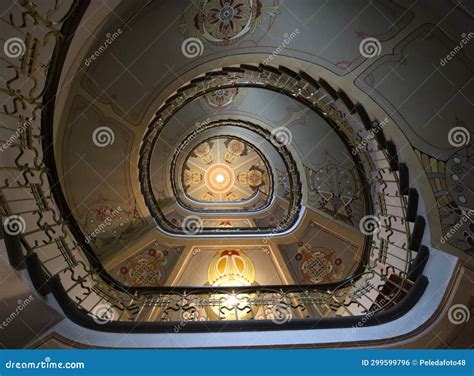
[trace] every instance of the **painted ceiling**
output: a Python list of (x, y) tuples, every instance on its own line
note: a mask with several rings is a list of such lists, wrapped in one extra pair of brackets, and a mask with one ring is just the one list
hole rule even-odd
[[(198, 81), (224, 67), (230, 70), (238, 64), (283, 66), (327, 79), (387, 122), (383, 130), (403, 145), (398, 153), (414, 167), (413, 183), (425, 194), (432, 234), (445, 234), (473, 208), (473, 143), (451, 144), (447, 135), (454, 126), (464, 129), (469, 136), (473, 133), (474, 99), (473, 73), (474, 42), (466, 43), (455, 60), (444, 65), (439, 63), (472, 27), (474, 10), (461, 5), (442, 18), (430, 14), (430, 20), (416, 1), (370, 1), (331, 2), (303, 0), (290, 3), (276, 0), (194, 1), (169, 0), (150, 3), (138, 11), (133, 2), (121, 2), (94, 33), (97, 40), (79, 52), (86, 57), (94, 53), (106, 35), (120, 29), (120, 36), (107, 46), (107, 51), (74, 75), (57, 127), (58, 168), (64, 177), (61, 184), (75, 218), (97, 254), (114, 276), (129, 285), (200, 285), (221, 283), (219, 273), (232, 275), (242, 283), (256, 284), (329, 283), (351, 278), (363, 258), (364, 237), (359, 230), (360, 219), (370, 213), (357, 155), (343, 130), (296, 98), (262, 85), (258, 87), (219, 87), (169, 110), (165, 105), (189, 82)], [(257, 236), (243, 239), (234, 234), (224, 239), (198, 238), (193, 229), (276, 229), (292, 209), (291, 197), (297, 189), (302, 195), (298, 208), (305, 208), (295, 231), (276, 238)], [(195, 216), (189, 237), (175, 237), (160, 230), (145, 199), (149, 195), (165, 219), (176, 228), (186, 227), (189, 216)], [(283, 145), (295, 160), (295, 166), (288, 166), (278, 138), (272, 143), (261, 133), (231, 125), (230, 120), (248, 121), (271, 135), (284, 128), (292, 138)], [(159, 124), (158, 112), (166, 116), (170, 116), (150, 152), (150, 169), (144, 172), (139, 169), (141, 152), (153, 125)], [(472, 219), (461, 223), (461, 229), (449, 237), (448, 245), (464, 253), (474, 248)], [(385, 47), (378, 55), (366, 59), (359, 51), (360, 41), (375, 36)], [(175, 152), (187, 136), (212, 120), (222, 124), (197, 134), (178, 156)], [(194, 57), (184, 50), (184, 43), (192, 37), (200, 52)], [(108, 130), (106, 143), (94, 142), (99, 130)], [(149, 192), (141, 185), (143, 174), (147, 174), (153, 187)], [(299, 186), (290, 185), (290, 171), (298, 170)], [(350, 121), (353, 113), (336, 109), (340, 118)], [(439, 0), (430, 5), (440, 10), (448, 6)], [(105, 220), (110, 223), (96, 232), (97, 226)]]

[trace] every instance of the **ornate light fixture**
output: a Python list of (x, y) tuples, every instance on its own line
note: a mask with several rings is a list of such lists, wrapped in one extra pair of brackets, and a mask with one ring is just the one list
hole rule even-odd
[(217, 252), (209, 266), (208, 273), (208, 281), (211, 286), (249, 286), (254, 283), (256, 274), (254, 265), (251, 259), (241, 250), (232, 249), (234, 250), (225, 250)]
[[(217, 252), (210, 264), (208, 270), (208, 281), (211, 286), (251, 286), (255, 281), (256, 274), (254, 265), (251, 259), (241, 250), (232, 249), (234, 250), (225, 250)], [(221, 319), (230, 320), (241, 319), (247, 316), (252, 312), (245, 308), (249, 306), (248, 301), (251, 297), (249, 294), (233, 294), (217, 294), (212, 297), (216, 303), (210, 313), (216, 315)]]

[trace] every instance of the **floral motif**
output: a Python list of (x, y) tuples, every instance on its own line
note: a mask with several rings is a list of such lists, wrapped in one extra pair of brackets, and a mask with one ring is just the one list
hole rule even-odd
[(263, 172), (257, 168), (251, 168), (248, 173), (247, 175), (247, 179), (249, 186), (255, 189), (259, 187), (264, 184), (263, 181)]
[(98, 200), (89, 207), (84, 219), (83, 226), (86, 239), (89, 239), (90, 243), (96, 247), (105, 247), (116, 243), (123, 239), (127, 238), (139, 225), (143, 223), (133, 201), (122, 203), (110, 200), (103, 197), (99, 196)]
[(256, 166), (252, 166), (248, 171), (244, 171), (240, 172), (238, 176), (238, 180), (240, 184), (247, 185), (255, 190), (264, 185), (265, 185), (264, 176), (264, 171)]
[(236, 140), (231, 140), (228, 144), (228, 149), (232, 154), (239, 155), (239, 156), (243, 154), (246, 148), (244, 143), (240, 141)]
[(113, 214), (114, 208), (109, 207), (107, 206), (103, 206), (97, 210), (97, 216), (96, 214), (97, 219), (103, 221), (105, 220)]
[(231, 136), (218, 136), (203, 141), (194, 147), (185, 160), (179, 183), (184, 193), (193, 200), (204, 202), (238, 202), (254, 197), (257, 190), (268, 193), (270, 173), (267, 164), (260, 153), (249, 143), (241, 139)]
[(213, 144), (209, 142), (204, 142), (199, 145), (195, 148), (191, 154), (198, 157), (202, 163), (206, 164), (210, 164), (212, 161), (212, 156), (211, 152)]
[(200, 2), (199, 10), (195, 18), (195, 25), (206, 39), (210, 42), (215, 44), (228, 45), (236, 41), (252, 30), (256, 20), (261, 14), (261, 3), (259, 0), (255, 1), (249, 0), (209, 0)]
[(241, 200), (240, 196), (236, 193), (234, 192), (230, 192), (226, 194), (227, 201), (231, 202), (235, 202)]
[(214, 45), (223, 46), (227, 46), (237, 42), (247, 35), (253, 33), (261, 26), (264, 13), (274, 18), (279, 12), (279, 6), (264, 6), (262, 0), (193, 0), (194, 7), (187, 6), (183, 11), (180, 27), (180, 32), (186, 36), (197, 37), (204, 41)]
[(119, 279), (125, 284), (131, 286), (158, 286), (164, 284), (165, 274), (164, 266), (168, 264), (169, 258), (169, 251), (158, 245), (152, 248), (149, 248), (145, 250), (138, 255), (126, 261), (123, 265), (118, 268), (117, 273)]
[(142, 258), (132, 260), (129, 271), (129, 277), (130, 283), (134, 286), (156, 286), (160, 285), (162, 274), (160, 269), (159, 262), (152, 257)]
[(210, 192), (206, 191), (201, 197), (201, 201), (208, 202), (213, 202), (214, 200), (214, 195)]
[(342, 260), (339, 258), (334, 259), (334, 252), (324, 252), (321, 250), (313, 249), (309, 243), (306, 243), (298, 247), (298, 252), (294, 258), (301, 263), (301, 270), (303, 277), (303, 282), (306, 283), (314, 283), (312, 284), (330, 282), (335, 278), (339, 278), (342, 276), (342, 272), (344, 268)]
[(238, 93), (238, 88), (228, 88), (224, 89), (219, 89), (212, 92), (206, 95), (206, 98), (210, 106), (220, 108), (225, 107), (232, 103), (235, 97)]
[(190, 186), (195, 186), (201, 184), (203, 179), (203, 175), (198, 171), (195, 169), (190, 169), (186, 168), (183, 172), (183, 184), (186, 189)]

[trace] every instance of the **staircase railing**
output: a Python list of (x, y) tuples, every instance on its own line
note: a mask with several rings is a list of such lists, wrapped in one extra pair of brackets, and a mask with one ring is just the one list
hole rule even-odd
[[(372, 236), (370, 252), (357, 275), (336, 285), (260, 286), (217, 288), (172, 287), (168, 288), (135, 288), (124, 286), (109, 275), (91, 249), (70, 212), (59, 188), (51, 139), (54, 101), (62, 68), (70, 41), (88, 4), (88, 2), (54, 3), (49, 10), (42, 13), (27, 2), (21, 2), (22, 10), (13, 9), (14, 15), (6, 20), (23, 39), (27, 51), (16, 60), (7, 61), (3, 69), (10, 74), (5, 87), (0, 91), (6, 102), (1, 113), (3, 138), (11, 141), (2, 150), (0, 208), (3, 226), (3, 235), (12, 267), (18, 269), (27, 268), (34, 287), (43, 295), (53, 294), (66, 315), (74, 322), (96, 330), (126, 332), (288, 329), (376, 325), (400, 317), (416, 304), (429, 282), (421, 273), (429, 253), (421, 244), (425, 221), (417, 213), (418, 194), (408, 184), (408, 167), (401, 162), (393, 143), (386, 141), (382, 131), (367, 143), (358, 157), (360, 177), (370, 176), (369, 185), (375, 214), (380, 222), (379, 231)], [(220, 86), (240, 85), (264, 87), (296, 97), (326, 118), (352, 146), (366, 138), (374, 125), (360, 104), (353, 105), (348, 97), (322, 80), (317, 81), (303, 73), (293, 72), (286, 68), (247, 65), (220, 70), (229, 83)], [(30, 30), (27, 23), (16, 20), (33, 18), (40, 26)], [(54, 52), (48, 42), (51, 37), (56, 41)], [(192, 87), (189, 94), (198, 92), (198, 87)], [(31, 48), (42, 48), (33, 55)], [(34, 46), (29, 43), (33, 37), (37, 42)], [(56, 13), (62, 16), (57, 20), (53, 20)]]

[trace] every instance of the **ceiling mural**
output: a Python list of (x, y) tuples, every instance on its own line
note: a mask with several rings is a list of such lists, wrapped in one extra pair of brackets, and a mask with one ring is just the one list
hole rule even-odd
[(184, 163), (184, 167), (182, 175), (182, 185), (186, 194), (194, 200), (208, 202), (223, 202), (227, 201), (236, 202), (247, 200), (259, 190), (264, 193), (268, 193), (269, 183), (269, 172), (267, 162), (263, 160), (261, 155), (249, 144), (236, 138), (226, 137), (205, 141), (194, 148)]
[[(262, 285), (269, 284), (277, 285), (282, 283), (282, 277), (275, 266), (271, 248), (264, 244), (255, 244), (255, 245), (220, 247), (201, 246), (193, 248), (190, 259), (187, 264), (183, 266), (183, 272), (177, 284), (179, 286), (246, 286), (262, 284)], [(192, 270), (194, 273), (187, 273), (187, 271)]]
[[(180, 26), (181, 32), (186, 36), (200, 37), (205, 42), (220, 46), (227, 46), (235, 43), (244, 37), (248, 34), (253, 34), (258, 28), (262, 27), (263, 18), (270, 17), (274, 17), (280, 12), (279, 5), (269, 6), (263, 4), (271, 1), (259, 0), (193, 0), (191, 7), (188, 3), (184, 8)], [(274, 3), (278, 4), (278, 0)]]
[(97, 201), (91, 204), (84, 216), (84, 230), (86, 233), (86, 241), (93, 245), (98, 250), (106, 247), (115, 245), (133, 235), (135, 231), (143, 225), (143, 221), (138, 214), (134, 200), (130, 199), (125, 202), (120, 202), (106, 198), (103, 194), (99, 194)]
[[(272, 0), (186, 1), (169, 0), (159, 3), (150, 3), (138, 16), (131, 5), (123, 3), (114, 10), (124, 19), (130, 19), (130, 28), (139, 30), (142, 37), (139, 41), (130, 33), (123, 32), (118, 39), (121, 43), (113, 43), (108, 48), (109, 53), (103, 55), (87, 68), (82, 80), (83, 88), (102, 103), (112, 107), (117, 114), (132, 124), (139, 125), (143, 119), (146, 111), (158, 94), (175, 80), (175, 75), (170, 75), (166, 67), (172, 67), (178, 75), (197, 65), (197, 61), (185, 56), (195, 53), (205, 59), (211, 59), (255, 52), (263, 53), (269, 56), (278, 49), (280, 55), (318, 64), (341, 76), (352, 71), (364, 61), (359, 52), (359, 44), (364, 38), (374, 36), (383, 41), (389, 40), (404, 30), (413, 17), (410, 7), (380, 0), (369, 3), (354, 1), (338, 7), (337, 12), (341, 16), (334, 20), (333, 10), (322, 2), (317, 7), (321, 10), (309, 18), (305, 26), (307, 30), (313, 29), (317, 30), (323, 25), (327, 31), (319, 34), (319, 38), (302, 37), (300, 20), (314, 13), (315, 0), (302, 0), (291, 5), (291, 12), (277, 0)], [(123, 43), (141, 51), (141, 60), (151, 62), (138, 68), (133, 65), (136, 55), (117, 46)], [(194, 38), (199, 39), (196, 50), (183, 56), (182, 49), (183, 42), (194, 42)], [(167, 25), (170, 20), (178, 20), (164, 30), (156, 25)], [(168, 41), (165, 54), (160, 46), (164, 41)], [(128, 67), (128, 74), (123, 74), (121, 64)], [(129, 90), (121, 90), (121, 84), (126, 84)], [(291, 43), (284, 44), (292, 33)], [(347, 47), (343, 49), (336, 47), (342, 44)], [(352, 19), (351, 25), (347, 25), (347, 19)], [(160, 64), (150, 64), (158, 59)], [(97, 50), (97, 46), (92, 46), (91, 51)], [(386, 17), (380, 17), (380, 12), (384, 13)], [(149, 94), (143, 97), (142, 91)]]
[[(430, 183), (436, 198), (437, 208), (440, 214), (440, 218), (444, 236), (439, 241), (450, 244), (469, 253), (474, 253), (474, 217), (472, 208), (474, 200), (472, 185), (474, 181), (473, 173), (474, 165), (474, 151), (472, 146), (468, 146), (455, 153), (446, 162), (421, 152), (417, 151), (419, 157)], [(457, 228), (457, 231), (451, 232), (452, 228)]]
[[(451, 284), (467, 276), (474, 250), (473, 171), (474, 33), (461, 29), (473, 23), (467, 8), (449, 1), (384, 0), (333, 2), (322, 0), (163, 0), (143, 2), (117, 1), (111, 9), (95, 2), (74, 2), (64, 22), (49, 22), (55, 11), (39, 19), (40, 5), (19, 1), (20, 16), (34, 19), (33, 31), (17, 23), (18, 14), (4, 24), (24, 33), (26, 52), (13, 62), (7, 59), (2, 120), (2, 153), (0, 212), (5, 230), (11, 219), (19, 219), (26, 231), (5, 236), (7, 246), (22, 244), (31, 263), (39, 262), (46, 282), (41, 288), (72, 303), (76, 315), (84, 314), (91, 325), (97, 325), (94, 309), (102, 304), (115, 316), (106, 331), (130, 327), (139, 331), (151, 328), (159, 342), (176, 323), (182, 331), (243, 329), (239, 322), (225, 327), (223, 321), (247, 320), (254, 330), (272, 329), (276, 318), (298, 317), (293, 327), (314, 329), (314, 323), (345, 325), (353, 320), (370, 317), (407, 301), (426, 315), (448, 311), (426, 305), (426, 290), (444, 304), (454, 299), (445, 299), (439, 287), (466, 300)], [(43, 27), (50, 31), (31, 42), (31, 37)], [(44, 55), (46, 41), (55, 46), (54, 53)], [(89, 38), (78, 31), (91, 25)], [(20, 86), (23, 79), (31, 84), (29, 92)], [(366, 40), (373, 42), (369, 52), (364, 50)], [(375, 330), (365, 327), (361, 338)], [(54, 11), (65, 4), (53, 1)], [(200, 322), (213, 321), (212, 325), (199, 327)], [(404, 321), (406, 316), (386, 315)]]
[(217, 252), (209, 265), (208, 272), (208, 283), (212, 286), (250, 286), (255, 282), (256, 274), (255, 267), (252, 261), (243, 250), (231, 249)]
[(61, 161), (61, 168), (75, 173), (66, 173), (62, 181), (65, 188), (65, 195), (85, 236), (86, 241), (100, 253), (117, 246), (142, 230), (145, 224), (138, 209), (132, 183), (128, 159), (132, 149), (133, 133), (114, 119), (108, 117), (97, 107), (88, 103), (85, 97), (75, 96), (72, 100), (72, 110), (68, 115), (60, 150), (62, 156)]
[(245, 91), (240, 90), (237, 88), (224, 88), (226, 89), (221, 89), (213, 91), (205, 96), (208, 105), (215, 110), (221, 110), (231, 105), (235, 106), (239, 105), (244, 95)]
[(177, 261), (181, 255), (184, 247), (166, 246), (155, 242), (131, 257), (112, 270), (110, 274), (125, 285), (134, 287), (141, 286), (153, 287), (165, 285)]
[(300, 262), (300, 268), (302, 280), (302, 283), (309, 284), (328, 283), (340, 279), (344, 271), (344, 266), (341, 258), (334, 257), (335, 252), (324, 248), (312, 248), (310, 244), (304, 244), (300, 242), (298, 252), (294, 259)]
[(338, 228), (338, 233), (334, 233), (316, 222), (310, 221), (307, 226), (303, 234), (297, 242), (280, 246), (281, 251), (296, 283), (305, 284), (332, 283), (341, 281), (351, 276), (358, 268), (363, 252), (362, 238), (358, 242), (351, 238), (354, 231), (346, 229)]

